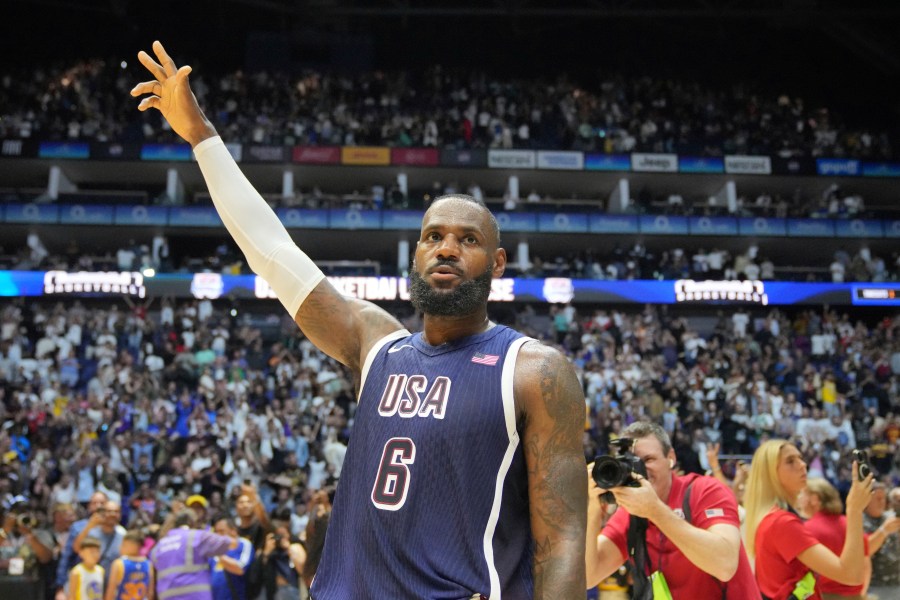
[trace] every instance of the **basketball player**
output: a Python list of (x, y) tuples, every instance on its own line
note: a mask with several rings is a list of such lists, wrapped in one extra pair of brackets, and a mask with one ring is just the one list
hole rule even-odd
[(139, 554), (144, 542), (144, 536), (138, 531), (128, 531), (123, 538), (120, 551), (122, 555), (112, 562), (109, 578), (105, 593), (105, 600), (153, 600), (155, 588), (155, 576), (150, 561)]
[(581, 599), (585, 589), (584, 544), (587, 500), (581, 440), (585, 397), (571, 366), (562, 354), (488, 320), (487, 303), (492, 278), (501, 276), (507, 263), (496, 220), (483, 203), (469, 196), (455, 194), (436, 199), (424, 215), (410, 280), (412, 304), (424, 315), (424, 332), (411, 334), (392, 316), (374, 304), (342, 296), (294, 241), (262, 198), (245, 178), (193, 97), (188, 81), (189, 66), (177, 67), (159, 42), (152, 44), (158, 62), (142, 51), (138, 58), (155, 79), (138, 84), (130, 94), (143, 97), (138, 109), (158, 108), (174, 130), (192, 146), (220, 217), (258, 275), (265, 279), (311, 342), (355, 373), (359, 404), (320, 563), (311, 591), (314, 600), (342, 600), (370, 598), (519, 599), (533, 598)]

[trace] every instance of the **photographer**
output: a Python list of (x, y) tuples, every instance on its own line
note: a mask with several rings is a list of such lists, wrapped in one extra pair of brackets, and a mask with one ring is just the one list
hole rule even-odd
[[(660, 571), (674, 600), (694, 598), (759, 600), (760, 596), (748, 560), (741, 543), (736, 499), (729, 489), (712, 477), (694, 474), (678, 476), (673, 473), (676, 460), (668, 434), (656, 423), (635, 422), (622, 432), (622, 438), (633, 440), (632, 450), (621, 454), (617, 459), (623, 466), (630, 463), (634, 470), (618, 485), (605, 489), (598, 487), (594, 477), (589, 477), (588, 530), (586, 549), (587, 587), (592, 587), (618, 569), (630, 556), (634, 556), (636, 598), (651, 598), (647, 578)], [(601, 531), (602, 518), (600, 497), (606, 490), (613, 494), (619, 508)], [(642, 536), (629, 535), (629, 529), (637, 532), (644, 523), (647, 529)]]
[(9, 570), (11, 559), (19, 558), (23, 560), (23, 575), (30, 577), (37, 576), (38, 566), (47, 564), (53, 559), (52, 540), (47, 532), (38, 528), (37, 518), (27, 510), (28, 506), (24, 498), (16, 495), (12, 500), (8, 508), (3, 512), (2, 525), (0, 529), (0, 572), (5, 572)]
[[(66, 538), (66, 542), (61, 552), (57, 568), (56, 576), (57, 600), (64, 600), (66, 596), (64, 589), (68, 582), (69, 572), (80, 560), (77, 554), (73, 549), (74, 540), (88, 525), (90, 518), (84, 518), (73, 523)], [(89, 517), (104, 506), (108, 499), (104, 492), (94, 492), (90, 498), (87, 507)]]
[(295, 600), (300, 598), (301, 578), (307, 557), (307, 553), (305, 548), (298, 539), (291, 536), (288, 525), (289, 521), (289, 515), (277, 515), (284, 518), (274, 523), (275, 528), (273, 533), (267, 534), (262, 554), (263, 572), (267, 600)]
[(816, 579), (817, 574), (848, 586), (863, 585), (865, 578), (865, 560), (862, 514), (872, 495), (873, 477), (866, 466), (861, 470), (857, 460), (853, 464), (854, 477), (846, 502), (846, 531), (839, 556), (808, 532), (792, 507), (797, 506), (800, 493), (807, 487), (807, 467), (798, 448), (787, 440), (767, 440), (754, 453), (746, 493), (746, 537), (749, 549), (756, 561), (756, 577), (761, 591), (769, 598), (776, 600), (795, 598), (822, 598)]
[(120, 523), (121, 519), (121, 508), (118, 503), (110, 500), (105, 503), (103, 507), (95, 511), (88, 520), (86, 527), (75, 537), (72, 546), (75, 552), (80, 552), (81, 544), (88, 536), (101, 542), (99, 564), (104, 570), (106, 578), (111, 571), (112, 562), (119, 557), (122, 542), (127, 531)]

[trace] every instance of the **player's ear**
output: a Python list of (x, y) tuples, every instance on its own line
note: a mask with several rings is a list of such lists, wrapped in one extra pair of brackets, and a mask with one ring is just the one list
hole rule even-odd
[(507, 262), (507, 257), (505, 249), (499, 247), (494, 254), (494, 267), (492, 271), (492, 277), (497, 278), (501, 277), (505, 271), (505, 269)]

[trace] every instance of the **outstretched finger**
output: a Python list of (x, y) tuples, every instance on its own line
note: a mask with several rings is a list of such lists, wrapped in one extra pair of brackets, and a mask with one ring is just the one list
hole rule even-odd
[(158, 96), (162, 92), (162, 87), (159, 82), (154, 80), (155, 81), (150, 81), (138, 83), (130, 92), (131, 95), (136, 97), (145, 94), (153, 94)]
[(148, 54), (143, 50), (138, 53), (138, 59), (150, 72), (159, 82), (164, 82), (167, 77), (164, 69)]
[(177, 69), (176, 75), (176, 79), (180, 82), (184, 81), (187, 77), (192, 71), (192, 67), (185, 65)]
[(158, 108), (160, 103), (160, 98), (157, 96), (149, 96), (142, 99), (138, 106), (138, 110), (143, 112), (151, 108)]
[(158, 40), (153, 42), (153, 49), (162, 66), (164, 69), (167, 76), (172, 76), (176, 74), (178, 69), (177, 69), (173, 60), (168, 54), (161, 43)]

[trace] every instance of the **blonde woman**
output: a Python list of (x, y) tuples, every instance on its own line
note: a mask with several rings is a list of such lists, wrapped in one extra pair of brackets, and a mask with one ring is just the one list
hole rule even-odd
[[(807, 486), (798, 496), (798, 509), (801, 515), (808, 520), (803, 525), (809, 533), (836, 554), (840, 554), (846, 538), (846, 518), (843, 514), (843, 505), (838, 492), (827, 480), (820, 478), (810, 478), (807, 482)], [(847, 585), (830, 579), (823, 574), (818, 578), (817, 585), (824, 600), (864, 600), (863, 585)], [(866, 559), (866, 574), (870, 569), (868, 559)]]
[[(764, 596), (773, 600), (786, 600), (793, 594), (798, 598), (823, 599), (814, 579), (816, 573), (847, 585), (861, 585), (865, 577), (865, 562), (862, 523), (862, 513), (872, 494), (873, 479), (871, 475), (860, 481), (854, 478), (847, 500), (846, 535), (841, 553), (837, 555), (809, 533), (792, 507), (797, 505), (799, 493), (807, 486), (807, 471), (806, 464), (796, 446), (785, 440), (771, 440), (762, 444), (754, 454), (745, 495), (747, 538), (746, 550), (755, 558), (756, 579)], [(857, 472), (857, 465), (854, 461), (853, 472)]]

